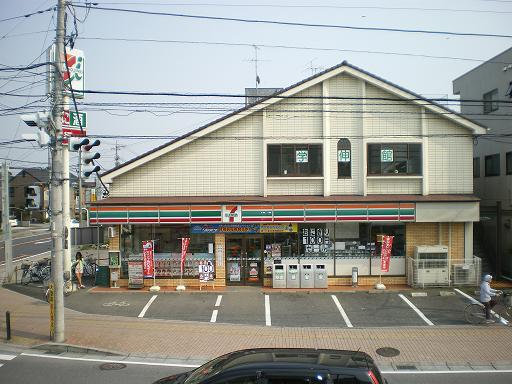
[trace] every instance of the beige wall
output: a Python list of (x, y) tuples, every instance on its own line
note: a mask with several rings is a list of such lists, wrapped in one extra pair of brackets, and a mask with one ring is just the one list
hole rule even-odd
[[(292, 99), (280, 101), (262, 110), (246, 116), (202, 138), (194, 140), (170, 152), (116, 177), (111, 188), (111, 196), (203, 196), (226, 195), (270, 195), (317, 195), (330, 194), (363, 195), (365, 186), (368, 194), (421, 194), (424, 190), (424, 183), (428, 182), (428, 194), (472, 193), (472, 137), (432, 137), (425, 140), (424, 156), (428, 156), (423, 177), (408, 177), (368, 178), (367, 182), (363, 184), (366, 163), (364, 145), (377, 142), (422, 142), (421, 133), (434, 134), (458, 133), (466, 135), (470, 132), (442, 118), (427, 113), (423, 122), (421, 108), (415, 105), (389, 105), (390, 101), (367, 100), (364, 114), (361, 100), (344, 100), (326, 99), (322, 103), (321, 99)], [(324, 173), (328, 180), (324, 182), (322, 178), (297, 179), (293, 178), (265, 178), (265, 144), (282, 142), (309, 143), (323, 143), (322, 137), (325, 130), (330, 138), (325, 141), (324, 156), (328, 156)], [(300, 92), (296, 96), (341, 96), (379, 98), (396, 98), (394, 95), (346, 74), (341, 74)], [(350, 138), (352, 150), (352, 177), (348, 179), (337, 179), (337, 143), (340, 138)], [(322, 109), (332, 111), (324, 115)], [(324, 190), (326, 185), (331, 191)]]

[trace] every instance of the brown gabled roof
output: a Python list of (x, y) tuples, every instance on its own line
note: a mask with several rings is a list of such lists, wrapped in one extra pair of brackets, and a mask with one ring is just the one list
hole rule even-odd
[(483, 128), (487, 128), (482, 124), (467, 117), (440, 104), (426, 98), (418, 94), (376, 75), (351, 64), (344, 60), (343, 62), (325, 70), (300, 81), (269, 96), (262, 98), (235, 111), (230, 113), (185, 134), (138, 156), (126, 162), (103, 173), (101, 177), (108, 174), (153, 153), (182, 140), (224, 120), (247, 110), (257, 105), (275, 97), (279, 96), (288, 91), (305, 83), (343, 66), (351, 68), (367, 75), (412, 95), (416, 98), (434, 105), (444, 110), (467, 120)]
[(434, 195), (387, 195), (372, 195), (368, 196), (352, 195), (316, 196), (307, 195), (293, 196), (269, 196), (265, 197), (259, 196), (191, 196), (149, 197), (111, 197), (91, 203), (91, 205), (97, 206), (130, 205), (152, 205), (205, 204), (218, 204), (222, 205), (237, 204), (284, 204), (289, 203), (293, 204), (301, 203), (310, 204), (355, 203), (428, 202), (476, 202), (481, 200), (473, 195), (458, 195), (454, 194)]

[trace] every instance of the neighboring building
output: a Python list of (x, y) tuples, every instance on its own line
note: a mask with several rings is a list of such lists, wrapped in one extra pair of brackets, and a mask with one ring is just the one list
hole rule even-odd
[[(103, 174), (103, 181), (110, 185), (110, 196), (91, 205), (91, 222), (111, 227), (111, 252), (120, 249), (122, 286), (127, 284), (128, 261), (141, 259), (143, 240), (155, 240), (156, 273), (160, 284), (173, 286), (179, 283), (181, 239), (191, 237), (184, 273), (189, 285), (198, 284), (198, 266), (201, 261), (213, 260), (216, 285), (251, 284), (271, 286), (274, 262), (325, 265), (330, 286), (351, 284), (352, 267), (358, 267), (360, 285), (374, 285), (382, 274), (383, 283), (405, 284), (412, 275), (410, 269), (416, 246), (441, 244), (447, 258), (437, 263), (449, 281), (453, 264), (473, 264), (473, 222), (479, 219), (479, 199), (473, 195), (472, 161), (473, 137), (487, 132), (484, 127), (420, 96), (352, 65), (345, 62), (256, 102), (157, 148)], [(380, 272), (380, 248), (383, 235), (394, 235), (390, 272)]]
[(489, 127), (488, 137), (479, 138), (475, 140), (474, 151), (474, 174), (475, 194), (481, 198), (481, 211), (482, 221), (478, 227), (480, 242), (484, 244), (483, 251), (490, 256), (490, 261), (497, 274), (512, 278), (512, 142), (509, 136), (512, 132), (512, 47), (461, 76), (453, 81), (454, 94), (460, 95), (462, 114)]
[[(9, 187), (10, 193), (10, 198), (11, 214), (22, 221), (44, 222), (48, 219), (49, 197), (49, 170), (38, 168), (25, 168), (11, 178)], [(75, 188), (74, 186), (77, 182), (77, 177), (70, 173), (70, 189), (71, 196), (75, 196)], [(70, 201), (72, 213), (74, 209), (74, 198), (71, 198)]]

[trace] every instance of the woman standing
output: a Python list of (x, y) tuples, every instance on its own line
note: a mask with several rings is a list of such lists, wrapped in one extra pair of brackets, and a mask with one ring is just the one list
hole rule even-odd
[(82, 283), (82, 277), (84, 264), (81, 252), (77, 252), (76, 255), (75, 274), (77, 278), (78, 284), (78, 288), (85, 288), (85, 287)]

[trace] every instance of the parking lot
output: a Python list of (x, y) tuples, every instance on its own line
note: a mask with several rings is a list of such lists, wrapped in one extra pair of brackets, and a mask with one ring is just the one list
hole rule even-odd
[[(252, 288), (240, 288), (232, 291), (214, 292), (161, 292), (157, 293), (125, 291), (115, 292), (96, 292), (80, 290), (65, 298), (65, 307), (85, 313), (159, 319), (288, 327), (340, 327), (345, 328), (468, 325), (464, 318), (464, 308), (471, 301), (463, 292), (452, 288), (421, 290), (422, 296), (413, 296), (411, 291), (386, 291), (375, 293), (370, 291), (342, 292), (275, 292)], [(11, 288), (41, 299), (40, 288), (33, 286), (14, 286)], [(473, 290), (465, 290), (475, 297)]]

